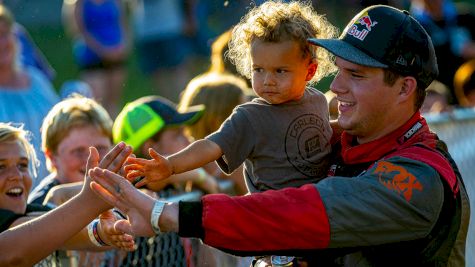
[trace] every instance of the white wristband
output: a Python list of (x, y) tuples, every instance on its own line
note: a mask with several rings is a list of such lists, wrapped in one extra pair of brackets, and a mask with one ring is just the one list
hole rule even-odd
[(154, 206), (151, 213), (151, 225), (153, 230), (157, 235), (161, 233), (159, 226), (159, 219), (164, 207), (167, 202), (156, 200), (154, 204)]
[(99, 222), (99, 220), (98, 219), (94, 219), (87, 227), (88, 235), (91, 242), (98, 247), (102, 247), (107, 246), (100, 238), (97, 231), (97, 225)]

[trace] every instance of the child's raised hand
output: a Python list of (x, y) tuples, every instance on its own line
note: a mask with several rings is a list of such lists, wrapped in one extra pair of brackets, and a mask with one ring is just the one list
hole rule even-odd
[(133, 182), (137, 180), (141, 177), (145, 177), (135, 184), (136, 187), (139, 188), (153, 182), (157, 182), (163, 180), (167, 178), (173, 174), (173, 168), (170, 162), (164, 157), (155, 151), (154, 149), (150, 148), (149, 153), (152, 159), (150, 160), (139, 158), (129, 157), (126, 162), (125, 170), (127, 174), (127, 179)]
[(130, 235), (118, 230), (115, 226), (117, 220), (115, 216), (110, 209), (99, 216), (99, 221), (98, 230), (100, 238), (108, 245), (124, 250), (129, 251), (134, 251), (134, 237)]

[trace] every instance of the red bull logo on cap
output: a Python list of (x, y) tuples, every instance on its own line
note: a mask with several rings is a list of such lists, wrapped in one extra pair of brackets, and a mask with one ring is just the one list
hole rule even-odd
[[(350, 35), (362, 41), (364, 40), (367, 35), (378, 22), (377, 21), (373, 21), (366, 11), (365, 13), (361, 14), (363, 15), (357, 19), (347, 32)], [(365, 27), (364, 28), (360, 30), (361, 26)]]
[(371, 31), (372, 27), (379, 23), (376, 21), (373, 22), (371, 18), (366, 11), (355, 23), (355, 24), (359, 24), (365, 26), (368, 31)]

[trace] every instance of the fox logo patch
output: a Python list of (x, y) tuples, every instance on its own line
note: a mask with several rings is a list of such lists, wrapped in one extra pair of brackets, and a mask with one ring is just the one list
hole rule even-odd
[(379, 175), (379, 182), (389, 189), (395, 191), (399, 194), (403, 196), (408, 202), (411, 200), (414, 190), (422, 191), (423, 187), (416, 177), (410, 173), (403, 167), (385, 161), (381, 161), (377, 163), (376, 167), (373, 172), (373, 174)]

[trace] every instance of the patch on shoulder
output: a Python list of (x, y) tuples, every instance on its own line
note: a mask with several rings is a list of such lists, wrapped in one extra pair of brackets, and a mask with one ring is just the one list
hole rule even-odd
[(414, 190), (423, 191), (423, 185), (419, 182), (415, 176), (407, 171), (404, 167), (397, 165), (391, 163), (386, 161), (378, 161), (374, 169), (373, 174), (379, 175), (379, 182), (383, 185), (390, 190), (396, 191), (398, 194), (403, 196), (408, 202), (411, 200)]

